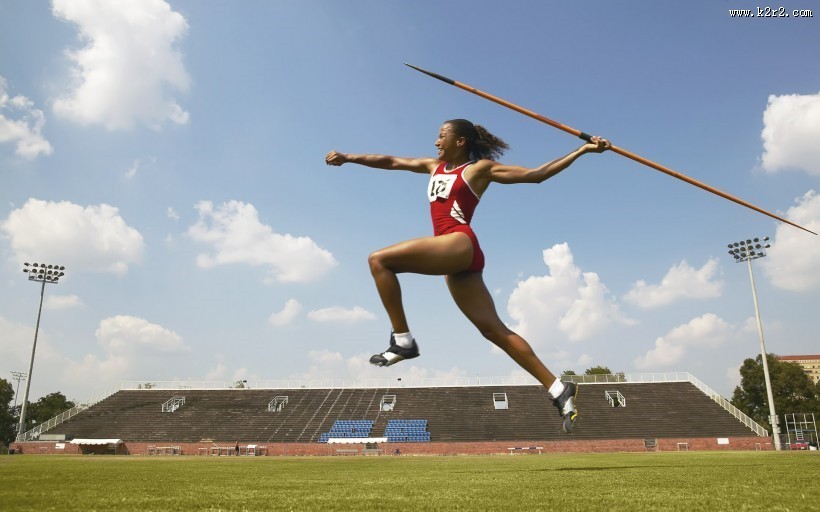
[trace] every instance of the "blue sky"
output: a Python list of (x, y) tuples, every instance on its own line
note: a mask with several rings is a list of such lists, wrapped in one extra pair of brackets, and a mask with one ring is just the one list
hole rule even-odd
[[(404, 67), (406, 61), (508, 99), (572, 127), (611, 138), (613, 143), (818, 231), (820, 222), (820, 68), (820, 11), (810, 18), (732, 18), (729, 9), (757, 9), (746, 1), (510, 2), (290, 2), (140, 1), (28, 2), (0, 0), (0, 354), (4, 372), (27, 370), (40, 290), (21, 271), (26, 260), (66, 265), (67, 277), (47, 289), (32, 383), (32, 399), (57, 390), (79, 401), (125, 381), (509, 376), (523, 373), (461, 317), (440, 277), (401, 276), (406, 308), (423, 357), (387, 369), (369, 367), (366, 359), (385, 348), (390, 329), (366, 265), (371, 251), (402, 240), (431, 234), (423, 176), (323, 163), (328, 150), (431, 157), (440, 122), (460, 116), (481, 124), (511, 144), (503, 162), (535, 167), (579, 146), (578, 139)], [(585, 156), (565, 172), (541, 185), (491, 186), (472, 221), (488, 260), (484, 276), (503, 320), (527, 338), (554, 372), (602, 365), (627, 373), (688, 371), (728, 397), (738, 381), (737, 366), (759, 352), (748, 272), (725, 252), (727, 242), (768, 234), (773, 248), (754, 265), (767, 348), (778, 354), (819, 353), (816, 315), (820, 301), (820, 239), (611, 153)], [(786, 2), (786, 11), (812, 8), (811, 3)]]

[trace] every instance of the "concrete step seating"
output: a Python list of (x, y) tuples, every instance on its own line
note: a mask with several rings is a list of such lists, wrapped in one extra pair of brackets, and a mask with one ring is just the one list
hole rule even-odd
[[(395, 433), (393, 421), (426, 419), (424, 432), (404, 428), (405, 437), (418, 436), (439, 442), (490, 441), (516, 441), (509, 446), (523, 446), (528, 441), (566, 440), (568, 435), (561, 431), (561, 420), (544, 387), (534, 385), (471, 387), (325, 389), (121, 390), (47, 433), (85, 438), (109, 438), (156, 443), (214, 441), (247, 443), (316, 442), (340, 420), (358, 419), (370, 421), (370, 433)], [(570, 439), (637, 439), (683, 437), (719, 437), (748, 436), (754, 433), (689, 382), (579, 384), (578, 399), (579, 415)], [(171, 414), (162, 412), (161, 405), (175, 396), (185, 396), (185, 405)], [(606, 391), (622, 393), (626, 406), (613, 408), (606, 398)], [(288, 396), (287, 404), (278, 412), (268, 411), (268, 405), (275, 396)], [(493, 393), (506, 393), (509, 409), (495, 409)], [(392, 411), (381, 411), (379, 405), (384, 395), (395, 395)]]

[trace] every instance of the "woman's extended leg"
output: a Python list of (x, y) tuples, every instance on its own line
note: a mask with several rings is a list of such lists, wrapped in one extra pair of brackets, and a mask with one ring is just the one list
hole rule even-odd
[(563, 420), (564, 431), (570, 432), (577, 415), (574, 402), (577, 387), (573, 383), (564, 384), (551, 373), (533, 351), (530, 345), (520, 336), (508, 328), (499, 318), (491, 296), (484, 283), (481, 273), (463, 273), (446, 276), (448, 287), (458, 307), (479, 330), (483, 336), (505, 351), (511, 358), (547, 388)]
[(555, 375), (549, 371), (536, 355), (529, 344), (520, 336), (508, 328), (501, 320), (498, 315), (492, 298), (483, 281), (481, 273), (461, 273), (446, 276), (447, 283), (451, 293), (457, 305), (472, 323), (476, 326), (483, 336), (503, 350), (517, 363), (546, 387), (550, 387), (556, 379)]

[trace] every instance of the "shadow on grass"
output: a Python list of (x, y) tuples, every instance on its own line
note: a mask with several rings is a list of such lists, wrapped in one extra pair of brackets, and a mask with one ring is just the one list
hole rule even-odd
[(604, 471), (611, 470), (634, 469), (648, 469), (669, 468), (684, 468), (703, 467), (714, 468), (718, 467), (735, 468), (739, 466), (747, 467), (752, 466), (763, 466), (763, 464), (756, 464), (752, 465), (746, 464), (675, 464), (671, 465), (665, 464), (660, 466), (635, 465), (629, 466), (588, 467), (545, 468), (537, 469), (531, 471)]
[[(670, 464), (662, 465), (632, 465), (610, 466), (569, 467), (550, 468), (514, 469), (507, 469), (493, 470), (494, 473), (524, 473), (547, 472), (571, 472), (594, 471), (617, 471), (629, 469), (637, 469), (656, 470), (660, 468), (688, 468), (701, 467), (714, 469), (719, 467), (728, 468), (736, 468), (740, 466), (747, 467), (754, 466), (761, 467), (765, 464)], [(453, 474), (464, 473), (472, 473), (472, 471), (453, 471)]]

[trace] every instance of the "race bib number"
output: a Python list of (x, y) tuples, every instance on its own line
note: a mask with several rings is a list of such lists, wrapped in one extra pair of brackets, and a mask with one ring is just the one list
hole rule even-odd
[(432, 202), (439, 198), (443, 199), (447, 199), (458, 176), (456, 175), (451, 175), (439, 174), (431, 177), (428, 189), (428, 197), (430, 202)]

